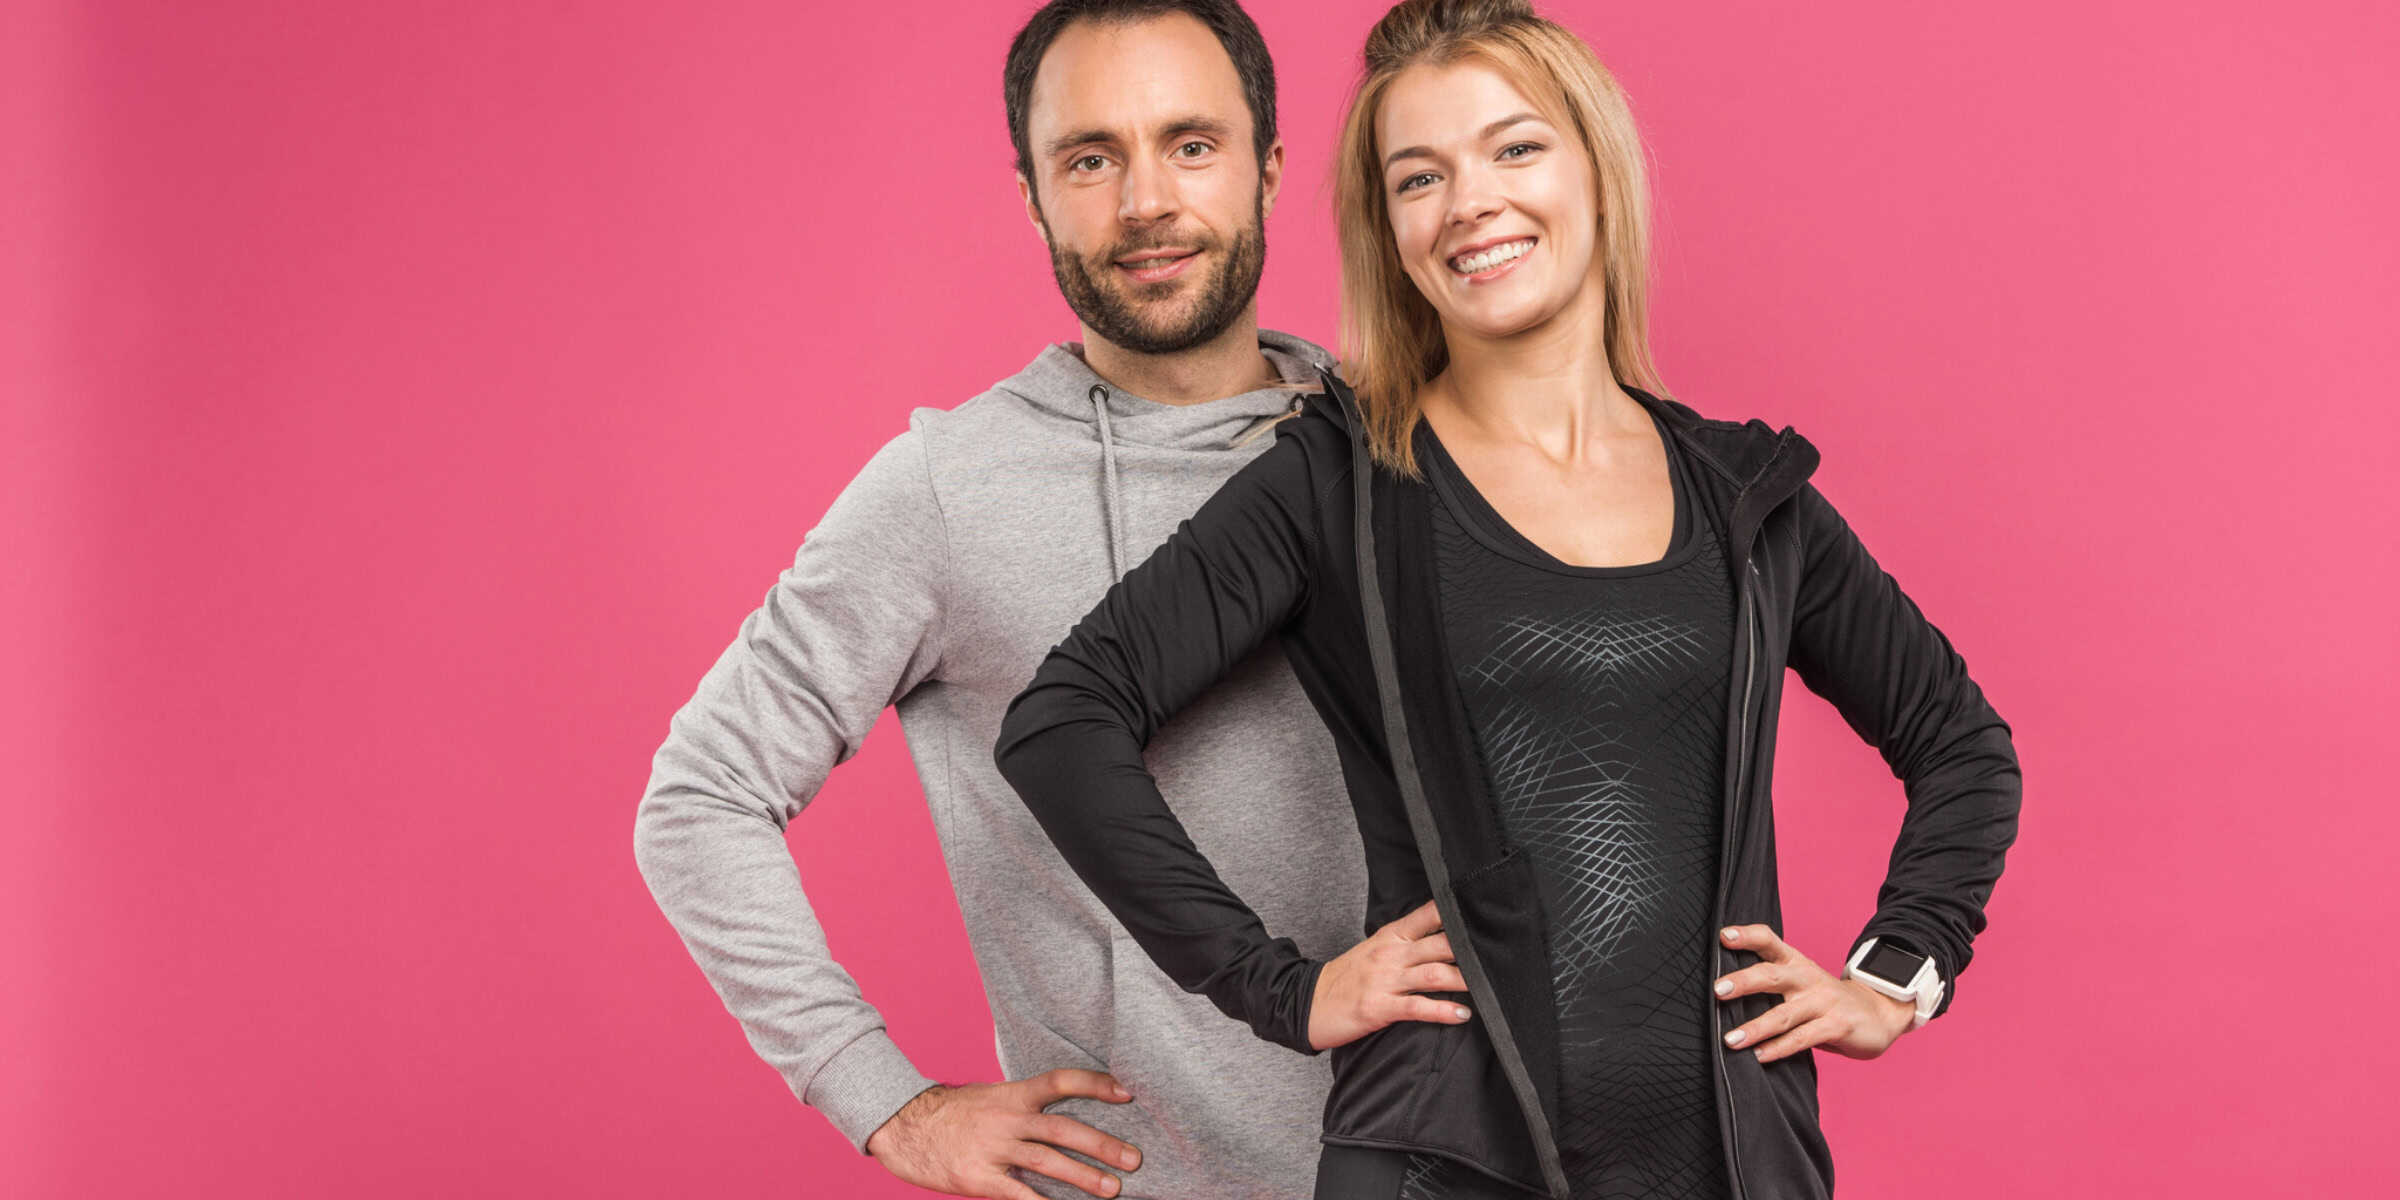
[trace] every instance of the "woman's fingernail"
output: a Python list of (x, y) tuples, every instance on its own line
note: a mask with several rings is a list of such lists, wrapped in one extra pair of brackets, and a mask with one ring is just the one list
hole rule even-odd
[(1119, 1184), (1117, 1180), (1113, 1177), (1104, 1176), (1102, 1184), (1104, 1192), (1113, 1195), (1118, 1191)]
[(1714, 986), (1715, 993), (1720, 996), (1729, 995), (1732, 989), (1732, 985), (1729, 979), (1720, 979)]
[(1112, 1085), (1112, 1092), (1115, 1098), (1119, 1100), (1128, 1100), (1131, 1098), (1128, 1090), (1120, 1084), (1118, 1085)]
[(1119, 1156), (1121, 1165), (1130, 1170), (1134, 1169), (1138, 1162), (1138, 1154), (1132, 1148), (1128, 1148)]
[(1469, 1019), (1470, 1015), (1470, 1010), (1463, 1006), (1454, 1006), (1454, 1013), (1458, 1019), (1463, 1020)]
[(1742, 1030), (1737, 1029), (1727, 1034), (1724, 1041), (1730, 1046), (1738, 1046), (1742, 1044), (1745, 1035)]

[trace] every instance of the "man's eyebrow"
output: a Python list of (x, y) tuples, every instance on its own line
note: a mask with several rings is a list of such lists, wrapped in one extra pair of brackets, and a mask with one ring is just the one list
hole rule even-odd
[[(1188, 115), (1171, 119), (1160, 130), (1161, 137), (1169, 137), (1197, 133), (1220, 137), (1230, 136), (1232, 129), (1231, 123), (1218, 118), (1200, 115)], [(1044, 147), (1044, 157), (1051, 157), (1072, 148), (1095, 144), (1112, 144), (1120, 139), (1115, 131), (1094, 127), (1070, 131), (1053, 138)]]
[[(1486, 140), (1513, 125), (1527, 121), (1537, 121), (1542, 119), (1539, 115), (1531, 112), (1519, 112), (1499, 119), (1485, 126), (1478, 132), (1477, 140)], [(1411, 146), (1393, 152), (1384, 159), (1385, 168), (1402, 159), (1412, 157), (1433, 157), (1433, 152), (1424, 146)]]
[(1103, 129), (1092, 128), (1070, 131), (1052, 139), (1045, 145), (1044, 157), (1054, 156), (1068, 149), (1085, 145), (1112, 142), (1116, 136), (1111, 132)]
[(1229, 122), (1213, 117), (1193, 115), (1172, 120), (1162, 129), (1162, 134), (1169, 137), (1197, 133), (1223, 138), (1231, 135), (1233, 129)]

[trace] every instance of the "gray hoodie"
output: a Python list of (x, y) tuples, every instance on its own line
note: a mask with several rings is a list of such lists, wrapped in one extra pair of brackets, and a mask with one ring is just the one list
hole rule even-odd
[[(1293, 409), (1297, 392), (1265, 389), (1194, 406), (1161, 405), (1104, 385), (1072, 346), (1050, 345), (1019, 373), (950, 411), (921, 408), (843, 491), (672, 723), (635, 821), (636, 862), (652, 893), (756, 1051), (856, 1146), (927, 1085), (828, 948), (784, 839), (786, 827), (889, 704), (897, 707), (994, 1016), (1000, 1068), (1011, 1079), (1062, 1066), (1110, 1071), (1135, 1097), (1128, 1105), (1071, 1099), (1051, 1108), (1134, 1143), (1145, 1155), (1124, 1196), (1192, 1200), (1311, 1196), (1328, 1062), (1269, 1043), (1162, 974), (1071, 871), (994, 766), (991, 750), (1005, 709), (1047, 653), (1105, 592), (1274, 437), (1267, 425)], [(1362, 936), (1366, 886), (1361, 846), (1330, 737), (1272, 644), (1160, 730), (1145, 755), (1163, 793), (1199, 848), (1269, 927), (1314, 958), (1337, 955)], [(1311, 381), (1326, 352), (1300, 339), (1261, 330), (1261, 349), (1288, 381)], [(1085, 1195), (1041, 1177), (1020, 1176), (1048, 1197)]]

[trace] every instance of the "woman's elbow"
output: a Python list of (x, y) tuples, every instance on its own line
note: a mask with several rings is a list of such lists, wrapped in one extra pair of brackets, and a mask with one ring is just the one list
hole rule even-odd
[(1000, 774), (1031, 804), (1033, 798), (1027, 791), (1030, 769), (1037, 756), (1037, 747), (1043, 737), (1053, 726), (1042, 714), (1038, 686), (1028, 689), (1013, 699), (1005, 711), (993, 749), (994, 763)]

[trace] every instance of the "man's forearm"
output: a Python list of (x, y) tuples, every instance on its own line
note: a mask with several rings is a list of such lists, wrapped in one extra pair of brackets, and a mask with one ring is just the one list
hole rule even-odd
[(854, 978), (833, 959), (779, 826), (764, 812), (675, 783), (655, 781), (636, 815), (635, 850), (640, 871), (657, 901), (757, 1053), (778, 1070), (798, 1098), (822, 1112), (863, 1154), (868, 1136), (907, 1101), (935, 1082), (921, 1074), (889, 1037), (881, 1014), (863, 998)]

